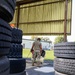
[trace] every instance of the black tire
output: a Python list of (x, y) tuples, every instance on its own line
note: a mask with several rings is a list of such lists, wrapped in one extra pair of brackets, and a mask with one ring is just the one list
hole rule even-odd
[(4, 41), (11, 42), (11, 37), (4, 34), (0, 34), (0, 41)]
[(66, 74), (60, 73), (56, 71), (55, 70), (55, 75), (68, 75)]
[(5, 71), (1, 73), (0, 74), (1, 75), (9, 75), (9, 73), (10, 69), (9, 69)]
[(63, 43), (59, 43), (55, 45), (54, 46), (54, 55), (57, 57), (70, 58), (75, 58), (75, 42), (65, 42)]
[(21, 44), (22, 42), (22, 30), (14, 28), (12, 30), (12, 43), (16, 43)]
[(9, 52), (11, 43), (11, 39), (12, 33), (11, 32), (11, 28), (8, 23), (1, 19), (0, 20), (0, 56), (5, 55), (7, 55)]
[(0, 26), (0, 34), (5, 34), (6, 36), (10, 36), (11, 37), (12, 36), (11, 31), (5, 28)]
[[(6, 0), (0, 0), (0, 17), (6, 21), (8, 22), (12, 21), (14, 13), (15, 8), (14, 10), (15, 6), (14, 8), (12, 4), (11, 5), (12, 2), (12, 0), (10, 0), (11, 2), (11, 3), (9, 2), (10, 3), (6, 2), (9, 0), (5, 1)], [(12, 9), (12, 7), (13, 7), (13, 8)]]
[(10, 74), (19, 73), (24, 71), (26, 67), (26, 60), (22, 58), (16, 59), (18, 58), (13, 58), (11, 59), (10, 57), (9, 61), (10, 59)]
[(0, 56), (7, 55), (8, 55), (10, 49), (11, 43), (12, 42), (5, 42), (7, 41), (3, 42), (5, 41), (0, 41)]
[(0, 48), (0, 56), (8, 55), (9, 53), (10, 48)]
[(9, 53), (8, 58), (22, 58), (22, 45), (20, 44), (11, 44), (10, 50)]
[(54, 69), (58, 72), (69, 75), (75, 75), (75, 59), (67, 59), (59, 58), (55, 58), (54, 63)]
[(0, 48), (10, 48), (11, 44), (11, 42), (1, 41), (0, 42)]
[(5, 57), (0, 57), (0, 75), (9, 75), (9, 66), (10, 66), (8, 58), (4, 56)]
[(10, 30), (12, 29), (8, 23), (2, 19), (0, 17), (0, 26), (2, 26)]
[(11, 31), (12, 29), (9, 24), (2, 19), (0, 17), (0, 34), (4, 34), (9, 36), (13, 36), (12, 35)]
[(16, 0), (6, 0), (6, 2), (10, 5), (14, 12), (16, 4)]
[(24, 71), (20, 73), (10, 74), (11, 75), (26, 75), (26, 71)]

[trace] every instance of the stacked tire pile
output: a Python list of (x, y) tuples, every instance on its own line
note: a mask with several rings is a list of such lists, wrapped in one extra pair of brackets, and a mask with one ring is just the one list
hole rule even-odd
[(12, 42), (10, 49), (9, 56), (7, 57), (12, 58), (22, 58), (22, 44), (21, 46), (22, 40), (22, 30), (16, 28), (12, 28), (12, 39), (11, 44)]
[(21, 46), (22, 40), (22, 30), (16, 28), (12, 28), (12, 41), (10, 42), (12, 42), (9, 54), (8, 56), (10, 61), (10, 75), (26, 75), (25, 69), (26, 67), (26, 61), (23, 57), (22, 59), (22, 44)]
[(54, 54), (57, 58), (56, 57), (54, 61), (55, 75), (75, 75), (75, 42), (65, 42), (63, 43), (59, 43), (54, 45)]
[(16, 44), (12, 43), (10, 47), (10, 49), (8, 57), (11, 58), (22, 58), (22, 45), (18, 44)]
[(10, 49), (11, 41), (12, 34), (11, 33), (11, 28), (9, 24), (8, 24), (13, 18), (15, 6), (16, 3), (15, 0), (0, 0), (0, 75), (9, 75), (10, 65), (9, 61), (7, 57), (8, 54)]

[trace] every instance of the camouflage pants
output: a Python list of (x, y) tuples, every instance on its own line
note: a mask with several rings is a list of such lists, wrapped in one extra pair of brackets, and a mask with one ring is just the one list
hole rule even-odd
[(41, 57), (40, 51), (34, 51), (33, 56), (33, 62), (38, 61), (40, 61), (40, 55)]

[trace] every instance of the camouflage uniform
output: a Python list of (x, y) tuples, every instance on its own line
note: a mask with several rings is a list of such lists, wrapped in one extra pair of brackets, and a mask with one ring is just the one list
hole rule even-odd
[(33, 58), (32, 65), (34, 65), (35, 60), (38, 62), (40, 62), (41, 51), (40, 53), (41, 49), (40, 47), (41, 45), (40, 41), (36, 40), (33, 44), (34, 53), (33, 54)]

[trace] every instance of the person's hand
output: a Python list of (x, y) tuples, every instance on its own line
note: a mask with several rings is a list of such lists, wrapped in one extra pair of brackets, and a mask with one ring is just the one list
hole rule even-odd
[(31, 49), (30, 52), (34, 51), (35, 50)]
[(30, 52), (32, 52), (32, 49), (30, 49)]

